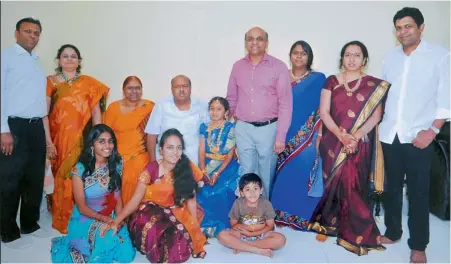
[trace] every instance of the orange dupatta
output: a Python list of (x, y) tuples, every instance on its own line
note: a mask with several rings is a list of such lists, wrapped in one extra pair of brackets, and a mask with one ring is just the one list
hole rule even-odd
[(52, 211), (52, 226), (63, 234), (67, 233), (67, 227), (72, 211), (73, 205), (72, 186), (70, 176), (70, 171), (77, 162), (83, 148), (83, 134), (90, 131), (91, 112), (98, 103), (104, 109), (105, 101), (109, 91), (107, 86), (92, 77), (85, 75), (81, 75), (71, 85), (66, 82), (60, 82), (53, 76), (47, 77), (47, 96), (52, 98), (52, 102), (48, 116), (51, 135), (52, 140), (57, 150), (57, 154), (56, 159), (52, 160), (52, 169), (55, 180)]
[(130, 200), (135, 190), (138, 178), (144, 168), (149, 161), (149, 155), (146, 149), (146, 135), (144, 130), (154, 105), (153, 101), (143, 100), (144, 102), (142, 105), (127, 113), (123, 113), (120, 108), (120, 102), (116, 101), (110, 104), (104, 116), (104, 123), (112, 128), (117, 138), (117, 145), (119, 154), (123, 157), (124, 164), (121, 193), (123, 202), (125, 205)]

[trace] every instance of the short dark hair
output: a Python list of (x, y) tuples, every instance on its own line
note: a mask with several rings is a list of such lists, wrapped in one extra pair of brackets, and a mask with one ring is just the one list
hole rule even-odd
[(291, 53), (292, 55), (294, 49), (299, 45), (301, 46), (303, 50), (307, 53), (308, 58), (307, 63), (307, 70), (311, 70), (311, 64), (312, 66), (314, 56), (313, 53), (311, 46), (306, 42), (302, 40), (298, 41), (297, 41), (291, 46), (289, 55), (291, 56)]
[(42, 26), (39, 20), (31, 17), (27, 17), (20, 20), (16, 23), (16, 31), (20, 31), (21, 24), (26, 23), (32, 23), (38, 25), (40, 29), (40, 32), (42, 32)]
[(171, 79), (171, 87), (173, 86), (173, 82), (175, 79), (179, 77), (183, 77), (187, 79), (189, 84), (189, 87), (191, 87), (191, 82), (190, 78), (186, 77), (188, 76), (182, 75), (178, 75), (174, 77)]
[(369, 60), (369, 55), (368, 51), (366, 47), (362, 42), (356, 40), (347, 43), (344, 45), (340, 53), (340, 63), (339, 67), (341, 68), (343, 66), (343, 62), (344, 54), (348, 46), (355, 45), (360, 47), (362, 51), (363, 58), (365, 61), (363, 66), (365, 66), (368, 64)]
[(410, 7), (404, 7), (395, 14), (393, 18), (393, 23), (396, 27), (396, 21), (405, 17), (412, 17), (413, 21), (414, 20), (418, 27), (420, 27), (424, 22), (424, 18), (421, 12), (418, 8)]
[(239, 181), (239, 190), (242, 191), (247, 184), (252, 183), (258, 184), (261, 189), (262, 187), (262, 181), (260, 177), (257, 174), (253, 173), (249, 173), (242, 175)]
[[(81, 61), (82, 59), (81, 54), (78, 48), (75, 46), (71, 44), (64, 44), (58, 49), (57, 54), (55, 58), (59, 60), (63, 51), (67, 48), (70, 48), (74, 50), (77, 55), (79, 60)], [(62, 68), (59, 64), (58, 67), (54, 70), (58, 73), (60, 73), (62, 72)], [(81, 67), (80, 63), (77, 67), (76, 72), (80, 73), (81, 71)]]

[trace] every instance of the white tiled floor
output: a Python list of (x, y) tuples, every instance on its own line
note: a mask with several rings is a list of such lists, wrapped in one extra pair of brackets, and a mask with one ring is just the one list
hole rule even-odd
[[(207, 255), (204, 260), (190, 258), (189, 262), (196, 262), (209, 263), (213, 262), (270, 263), (293, 262), (314, 263), (409, 263), (410, 250), (407, 245), (408, 232), (407, 223), (407, 205), (405, 201), (404, 208), (404, 216), (403, 223), (404, 235), (400, 243), (387, 246), (387, 250), (383, 252), (374, 251), (365, 256), (359, 257), (336, 245), (334, 238), (329, 238), (326, 242), (322, 243), (316, 241), (314, 233), (298, 232), (288, 228), (279, 229), (287, 238), (287, 245), (282, 249), (276, 252), (274, 258), (271, 259), (247, 253), (241, 253), (238, 255), (234, 255), (231, 250), (220, 245), (216, 239), (212, 239), (206, 247)], [(430, 243), (427, 249), (427, 255), (429, 263), (450, 263), (450, 222), (441, 220), (431, 214), (430, 221)], [(19, 262), (23, 263), (38, 262), (50, 262), (50, 238), (46, 239), (34, 238), (34, 246), (23, 250), (14, 250), (8, 249), (2, 242), (1, 249), (1, 262)], [(50, 230), (51, 217), (48, 213), (44, 213), (41, 217), (41, 226), (46, 229)], [(137, 253), (134, 262), (139, 263), (148, 262), (144, 255)], [(383, 215), (376, 220), (382, 233), (386, 230), (383, 222)], [(53, 236), (59, 236), (58, 232), (52, 229)]]

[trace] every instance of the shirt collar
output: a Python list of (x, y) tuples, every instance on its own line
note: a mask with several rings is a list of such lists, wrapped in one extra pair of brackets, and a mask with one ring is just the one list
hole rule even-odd
[[(422, 52), (431, 50), (428, 43), (423, 39), (421, 39), (420, 43), (417, 47), (413, 52)], [(398, 46), (398, 51), (403, 53), (403, 46), (401, 45)]]
[[(263, 57), (260, 63), (267, 64), (268, 64), (268, 63), (270, 60), (270, 56), (265, 52)], [(250, 54), (246, 55), (243, 59), (247, 61), (247, 62), (251, 62), (250, 55), (248, 55)]]
[[(19, 55), (26, 53), (29, 54), (28, 51), (26, 51), (23, 47), (16, 43), (15, 42), (14, 46), (16, 53)], [(37, 55), (33, 50), (31, 53), (31, 56), (32, 57), (35, 59), (39, 58), (38, 57)]]

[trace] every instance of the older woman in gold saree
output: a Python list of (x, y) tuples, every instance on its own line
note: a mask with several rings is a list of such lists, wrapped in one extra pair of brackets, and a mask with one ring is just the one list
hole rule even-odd
[(80, 63), (82, 58), (78, 49), (70, 44), (65, 44), (58, 50), (56, 58), (59, 64), (55, 75), (47, 77), (47, 101), (49, 109), (49, 116), (43, 120), (46, 132), (47, 150), (48, 155), (52, 162), (52, 169), (55, 179), (54, 192), (50, 200), (52, 204), (52, 226), (60, 232), (66, 234), (69, 221), (74, 203), (72, 195), (72, 186), (69, 174), (72, 168), (76, 163), (83, 148), (83, 137), (90, 130), (91, 126), (102, 122), (102, 112), (105, 107), (105, 100), (110, 88), (99, 81), (89, 76), (80, 74)]
[[(319, 148), (323, 164), (323, 175), (325, 183), (325, 191), (312, 216), (308, 229), (313, 230), (323, 235), (338, 236), (337, 243), (346, 249), (358, 255), (367, 254), (368, 250), (385, 250), (380, 241), (380, 233), (374, 219), (369, 205), (370, 191), (383, 192), (383, 160), (381, 155), (381, 147), (377, 137), (377, 131), (376, 126), (382, 117), (382, 103), (390, 85), (386, 82), (361, 72), (368, 60), (368, 52), (365, 46), (359, 40), (345, 44), (341, 52), (341, 62), (344, 72), (336, 76), (332, 75), (327, 80), (321, 95), (320, 114), (323, 124), (323, 135)], [(327, 238), (319, 235), (317, 239)]]

